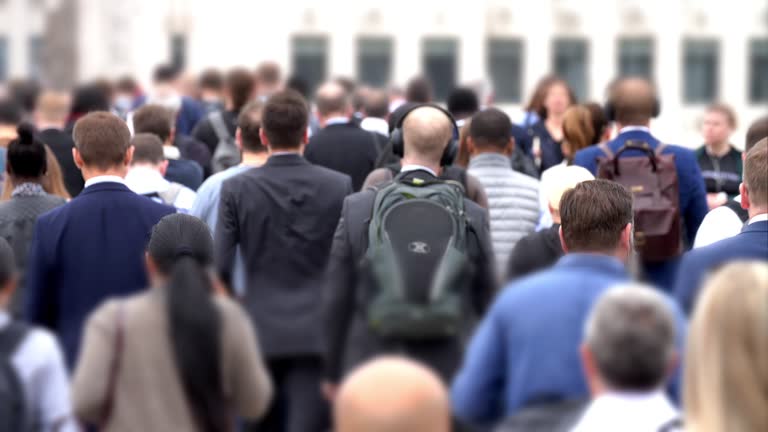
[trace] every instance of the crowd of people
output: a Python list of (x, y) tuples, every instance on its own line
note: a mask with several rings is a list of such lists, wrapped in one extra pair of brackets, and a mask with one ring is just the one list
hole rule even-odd
[(456, 88), (443, 106), (434, 101), (429, 80), (417, 76), (403, 88), (370, 88), (343, 77), (321, 84), (313, 94), (299, 77), (284, 78), (278, 65), (268, 62), (252, 69), (207, 70), (194, 79), (169, 66), (159, 66), (147, 90), (129, 78), (83, 84), (70, 93), (42, 88), (31, 80), (0, 84), (0, 165), (4, 192), (0, 204), (0, 431), (125, 431), (392, 432), (637, 431), (754, 432), (768, 430), (768, 115), (752, 123), (745, 139), (733, 137), (738, 117), (725, 103), (712, 104), (703, 112), (703, 144), (696, 150), (667, 143), (651, 129), (651, 119), (662, 114), (654, 85), (640, 78), (620, 78), (610, 85), (606, 103), (578, 102), (565, 80), (546, 76), (537, 86), (520, 125), (468, 87)]

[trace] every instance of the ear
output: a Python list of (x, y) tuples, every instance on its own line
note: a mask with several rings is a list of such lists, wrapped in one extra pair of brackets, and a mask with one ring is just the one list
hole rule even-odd
[(667, 367), (667, 377), (673, 377), (678, 368), (680, 364), (680, 357), (677, 351), (674, 351), (670, 359), (669, 363)]
[(159, 170), (162, 176), (165, 177), (169, 163), (169, 161), (167, 160), (163, 160), (159, 165)]
[(270, 144), (266, 134), (264, 128), (260, 128), (259, 133), (260, 140), (261, 142), (264, 146), (269, 148), (270, 146)]
[(242, 132), (239, 126), (236, 130), (235, 137), (235, 142), (238, 149), (242, 151), (243, 147), (242, 144)]
[(561, 244), (563, 251), (567, 254), (569, 251), (569, 249), (566, 243), (564, 237), (562, 224), (559, 229), (559, 235)]
[(582, 344), (579, 349), (583, 373), (592, 394), (597, 393), (597, 385), (599, 381), (599, 376), (596, 363), (592, 354), (586, 344)]
[(309, 138), (309, 132), (308, 128), (306, 129), (305, 130), (302, 139), (302, 144), (306, 146), (308, 144)]
[(515, 149), (516, 145), (514, 137), (511, 137), (505, 149), (504, 153), (508, 156), (512, 155)]
[(150, 280), (157, 272), (157, 267), (153, 259), (149, 254), (147, 251), (145, 254), (145, 264)]
[(739, 188), (741, 195), (741, 207), (747, 211), (750, 207), (750, 203), (749, 192), (745, 184), (745, 183), (742, 182), (739, 187)]
[(82, 170), (83, 166), (84, 166), (84, 162), (79, 151), (76, 147), (72, 147), (72, 153), (73, 159), (75, 164), (78, 169)]
[(631, 223), (628, 223), (625, 227), (621, 235), (621, 246), (628, 251), (628, 254), (631, 254), (633, 249), (633, 227)]
[(173, 143), (175, 141), (176, 131), (176, 127), (172, 125), (169, 137), (169, 143)]
[(130, 166), (131, 163), (133, 159), (133, 156), (135, 148), (134, 146), (129, 146), (129, 147), (125, 154), (124, 163), (125, 166)]
[(474, 156), (477, 152), (477, 148), (474, 140), (471, 136), (467, 136), (466, 143), (467, 143), (466, 147), (469, 154)]

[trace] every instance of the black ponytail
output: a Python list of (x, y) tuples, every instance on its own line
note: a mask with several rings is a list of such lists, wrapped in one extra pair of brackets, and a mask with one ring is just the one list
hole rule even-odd
[(35, 130), (30, 124), (22, 124), (17, 127), (17, 138), (10, 142), (7, 149), (7, 171), (18, 179), (32, 180), (40, 178), (46, 173), (47, 167), (47, 158), (45, 146), (42, 142), (35, 137)]
[(164, 217), (155, 227), (149, 245), (149, 253), (160, 271), (168, 278), (167, 288), (169, 333), (177, 366), (190, 409), (201, 431), (208, 432), (219, 432), (230, 428), (229, 415), (223, 392), (221, 359), (221, 320), (212, 298), (213, 290), (207, 268), (212, 264), (213, 247), (209, 229), (202, 221), (189, 215), (175, 214)]

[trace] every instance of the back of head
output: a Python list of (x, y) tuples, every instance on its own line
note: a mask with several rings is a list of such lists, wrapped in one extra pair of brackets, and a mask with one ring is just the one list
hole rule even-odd
[(240, 134), (243, 150), (256, 153), (266, 151), (266, 147), (262, 143), (260, 137), (260, 133), (262, 122), (262, 116), (264, 105), (261, 101), (254, 101), (247, 104), (241, 111), (238, 117), (238, 127)]
[(167, 300), (168, 329), (174, 356), (183, 387), (199, 430), (209, 432), (226, 430), (230, 420), (222, 386), (220, 356), (210, 354), (220, 352), (221, 319), (212, 299), (212, 286), (209, 274), (213, 261), (213, 241), (207, 224), (191, 215), (174, 214), (163, 218), (153, 229), (148, 247), (148, 254), (158, 274), (164, 277)]
[(258, 80), (258, 84), (272, 88), (278, 86), (281, 80), (281, 73), (280, 66), (274, 62), (262, 62), (257, 68), (256, 74)]
[(107, 112), (92, 112), (79, 119), (75, 125), (73, 132), (73, 139), (85, 165), (103, 170), (109, 169), (123, 164), (130, 145), (130, 132), (126, 124), (119, 117)]
[(206, 90), (218, 92), (223, 90), (224, 84), (224, 79), (221, 72), (217, 69), (213, 68), (209, 68), (202, 72), (199, 79), (199, 86), (201, 90)]
[(424, 77), (415, 77), (410, 80), (406, 87), (405, 96), (406, 102), (417, 103), (427, 103), (432, 102), (433, 94), (432, 86), (428, 79)]
[(409, 360), (397, 358), (380, 358), (363, 365), (349, 375), (340, 388), (334, 408), (334, 414), (337, 432), (448, 432), (450, 428), (450, 412), (447, 391), (439, 379), (433, 372), (418, 364)]
[(131, 94), (133, 95), (139, 91), (139, 85), (133, 77), (129, 76), (123, 76), (116, 81), (115, 86), (115, 91), (119, 92)]
[(39, 83), (33, 80), (25, 79), (11, 81), (8, 86), (9, 94), (19, 105), (25, 113), (31, 113), (35, 110), (37, 99), (41, 90), (41, 87)]
[(762, 211), (768, 211), (768, 138), (764, 138), (758, 142), (747, 152), (744, 163), (744, 183), (748, 191), (749, 197), (750, 207)]
[(301, 95), (292, 90), (286, 90), (274, 94), (267, 101), (262, 114), (262, 127), (271, 149), (297, 149), (302, 145), (302, 141), (307, 132), (308, 116), (307, 103)]
[(133, 127), (135, 133), (150, 133), (156, 135), (161, 141), (165, 142), (170, 138), (174, 121), (174, 116), (170, 109), (163, 106), (155, 104), (149, 104), (143, 106), (134, 112), (132, 119)]
[(84, 115), (90, 112), (99, 111), (109, 111), (109, 99), (102, 88), (95, 84), (91, 83), (92, 84), (86, 84), (76, 88), (72, 97), (71, 114), (77, 116)]
[(47, 157), (45, 145), (34, 136), (34, 131), (32, 127), (28, 125), (22, 125), (17, 128), (18, 137), (9, 143), (7, 150), (6, 171), (15, 179), (14, 183), (18, 183), (21, 181), (39, 181), (42, 176), (44, 176), (47, 170)]
[(343, 86), (334, 81), (321, 85), (317, 91), (316, 98), (316, 103), (318, 114), (323, 117), (327, 118), (334, 115), (338, 115), (342, 116), (347, 115), (350, 108), (350, 104), (349, 95)]
[(239, 112), (242, 108), (250, 99), (253, 94), (255, 86), (255, 81), (252, 74), (247, 70), (243, 68), (236, 68), (227, 73), (225, 80), (225, 84), (226, 92), (231, 100), (233, 111)]
[(469, 131), (469, 137), (471, 137), (475, 147), (481, 150), (486, 151), (502, 152), (508, 147), (511, 137), (512, 124), (510, 118), (501, 110), (494, 108), (488, 108), (472, 116)]
[(676, 330), (675, 321), (669, 303), (655, 288), (642, 285), (626, 285), (612, 288), (605, 292), (593, 307), (585, 327), (584, 343), (594, 362), (600, 379), (604, 386), (615, 392), (650, 392), (662, 386), (675, 360), (675, 346)]
[(595, 140), (596, 133), (593, 124), (591, 110), (582, 105), (575, 105), (568, 108), (565, 112), (562, 126), (564, 139), (566, 147), (565, 152), (568, 159), (572, 159), (576, 152), (593, 144)]
[(304, 79), (299, 76), (291, 76), (286, 83), (286, 88), (297, 92), (308, 101), (310, 99), (310, 95), (309, 88), (307, 83)]
[(0, 100), (0, 125), (17, 126), (21, 122), (23, 113), (21, 108), (19, 104), (11, 99), (5, 98)]
[(385, 118), (389, 115), (389, 97), (385, 91), (376, 89), (370, 91), (365, 95), (364, 102), (364, 109), (366, 117)]
[(424, 106), (415, 109), (407, 114), (402, 124), (404, 147), (404, 158), (412, 162), (419, 161), (425, 164), (431, 164), (439, 162), (446, 146), (453, 136), (454, 128), (452, 121), (445, 113), (434, 107)]
[[(4, 237), (0, 237), (0, 290), (4, 289), (10, 281), (14, 279), (17, 271), (15, 256), (12, 248), (8, 243)], [(0, 292), (1, 295), (6, 293)]]
[(705, 285), (694, 312), (689, 331), (684, 372), (684, 405), (686, 409), (686, 427), (699, 432), (742, 431), (768, 431), (768, 333), (768, 265), (764, 262), (740, 262), (727, 265), (715, 274)]
[(560, 201), (561, 228), (563, 233), (563, 239), (569, 252), (613, 252), (619, 245), (622, 233), (628, 224), (632, 223), (633, 213), (632, 195), (621, 185), (611, 181), (599, 179), (580, 183), (574, 188), (565, 192)]
[(180, 71), (175, 67), (171, 65), (167, 64), (161, 64), (156, 67), (153, 73), (153, 80), (155, 84), (166, 84), (175, 82), (180, 76)]
[(768, 114), (759, 118), (752, 123), (749, 128), (746, 135), (745, 146), (745, 152), (747, 152), (758, 142), (764, 138), (768, 138)]
[(70, 98), (66, 93), (51, 91), (44, 91), (38, 99), (36, 110), (37, 119), (47, 122), (63, 123), (66, 119), (70, 110)]
[(149, 133), (137, 133), (131, 140), (131, 144), (134, 148), (132, 164), (150, 164), (155, 165), (160, 163), (165, 160), (163, 149), (163, 142), (156, 135)]
[(592, 126), (594, 133), (593, 141), (589, 144), (596, 144), (600, 142), (609, 124), (603, 108), (600, 104), (593, 102), (589, 102), (582, 105), (590, 111), (592, 122)]
[(552, 177), (551, 181), (545, 182), (539, 193), (546, 198), (550, 208), (554, 210), (559, 211), (562, 197), (567, 191), (572, 189), (582, 182), (594, 180), (595, 178), (590, 171), (580, 166), (570, 165), (558, 171), (557, 175)]
[(657, 99), (656, 92), (652, 84), (647, 80), (640, 78), (626, 78), (620, 80), (614, 84), (611, 91), (610, 102), (613, 108), (615, 121), (623, 126), (636, 125), (646, 125), (655, 114), (657, 105)]
[(543, 109), (544, 101), (547, 92), (551, 84), (559, 80), (559, 78), (553, 75), (549, 75), (543, 77), (538, 81), (529, 101), (525, 108), (526, 111), (538, 113)]
[(447, 101), (447, 110), (456, 118), (464, 118), (474, 115), (480, 108), (477, 93), (472, 89), (468, 87), (460, 87), (453, 90), (450, 94)]

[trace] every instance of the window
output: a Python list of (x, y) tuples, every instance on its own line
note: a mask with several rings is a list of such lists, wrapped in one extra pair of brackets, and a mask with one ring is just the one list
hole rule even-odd
[(753, 103), (768, 102), (768, 39), (758, 39), (750, 41), (750, 68), (749, 101)]
[(618, 68), (620, 76), (625, 77), (629, 76), (642, 77), (653, 81), (654, 58), (653, 53), (653, 41), (649, 38), (627, 38), (619, 40), (619, 63)]
[(30, 36), (28, 52), (29, 60), (29, 76), (36, 79), (40, 78), (42, 63), (43, 37), (39, 35)]
[(683, 54), (684, 63), (683, 67), (684, 73), (683, 79), (684, 87), (684, 101), (687, 103), (709, 103), (717, 98), (718, 74), (718, 45), (716, 40), (685, 40)]
[(588, 78), (587, 76), (588, 52), (586, 40), (580, 39), (556, 39), (554, 45), (554, 71), (556, 75), (566, 80), (576, 95), (579, 100), (585, 100), (587, 93)]
[(301, 36), (293, 39), (292, 54), (293, 52), (292, 67), (293, 73), (298, 77), (305, 81), (309, 94), (313, 96), (317, 88), (326, 78), (328, 54), (327, 40), (323, 37), (315, 37)]
[(8, 42), (6, 37), (0, 36), (0, 82), (7, 80), (8, 68)]
[(367, 85), (378, 87), (383, 87), (390, 83), (392, 68), (392, 43), (391, 39), (385, 38), (362, 38), (358, 40), (357, 53), (357, 72), (359, 81)]
[(457, 66), (457, 42), (453, 39), (440, 39), (433, 38), (424, 40), (423, 49), (423, 70), (424, 74), (431, 82), (433, 87), (435, 99), (440, 100), (446, 100), (456, 84)]
[(178, 70), (182, 70), (186, 65), (186, 52), (187, 44), (186, 35), (177, 33), (171, 36), (171, 57), (170, 62), (172, 66)]
[(523, 59), (523, 46), (521, 40), (507, 39), (491, 39), (488, 43), (488, 62), (487, 67), (489, 71), (494, 91), (495, 99), (500, 102), (510, 102), (517, 103), (521, 101), (522, 66)]

